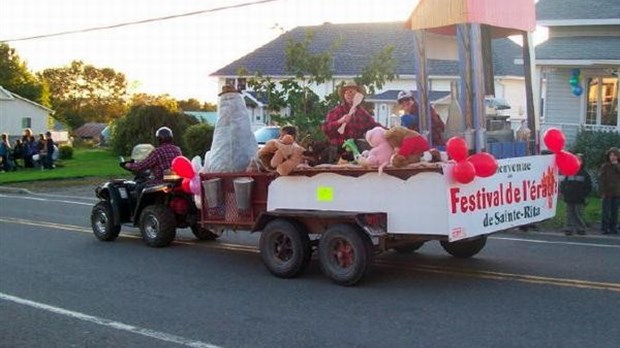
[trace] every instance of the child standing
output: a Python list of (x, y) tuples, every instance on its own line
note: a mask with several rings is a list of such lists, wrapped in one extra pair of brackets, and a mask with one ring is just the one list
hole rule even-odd
[(584, 162), (582, 155), (577, 154), (581, 161), (581, 166), (577, 174), (573, 176), (566, 176), (560, 185), (560, 191), (566, 204), (566, 224), (565, 235), (571, 235), (576, 232), (578, 234), (585, 235), (586, 225), (583, 215), (583, 209), (585, 205), (585, 199), (590, 193), (592, 188), (591, 177), (585, 169)]
[(615, 147), (611, 147), (606, 153), (605, 161), (600, 170), (600, 191), (602, 198), (602, 221), (601, 225), (603, 234), (614, 234), (618, 233), (618, 211), (620, 204), (620, 165), (618, 162), (620, 155), (620, 151)]

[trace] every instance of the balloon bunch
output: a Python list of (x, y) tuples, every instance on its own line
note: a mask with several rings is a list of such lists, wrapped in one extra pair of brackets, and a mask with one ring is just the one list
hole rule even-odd
[(561, 174), (568, 176), (572, 176), (578, 173), (581, 166), (581, 161), (577, 156), (563, 149), (565, 142), (565, 137), (561, 130), (554, 128), (550, 128), (545, 131), (543, 138), (544, 142), (548, 149), (556, 154), (556, 164)]
[(484, 177), (489, 177), (496, 173), (498, 166), (497, 161), (493, 155), (485, 152), (476, 153), (468, 157), (468, 146), (464, 139), (456, 137), (451, 137), (446, 144), (446, 149), (450, 158), (456, 162), (453, 168), (452, 176), (460, 183), (467, 184), (474, 180), (475, 176)]
[(183, 178), (181, 185), (184, 191), (193, 195), (194, 201), (198, 209), (201, 209), (202, 204), (201, 197), (201, 186), (200, 174), (203, 170), (202, 161), (199, 156), (195, 156), (191, 161), (183, 156), (176, 156), (171, 163), (171, 168), (180, 176)]
[(581, 74), (580, 69), (576, 68), (572, 70), (572, 76), (569, 81), (570, 85), (572, 89), (572, 93), (576, 96), (580, 96), (583, 92), (583, 89), (580, 84), (581, 76)]

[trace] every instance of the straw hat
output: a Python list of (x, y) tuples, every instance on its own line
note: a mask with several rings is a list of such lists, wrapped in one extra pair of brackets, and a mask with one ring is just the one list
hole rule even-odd
[(222, 91), (217, 95), (220, 96), (226, 93), (241, 93), (241, 92), (231, 85), (225, 85), (222, 87)]
[(349, 81), (339, 88), (339, 94), (340, 100), (344, 100), (344, 92), (348, 89), (354, 89), (358, 92), (366, 96), (366, 92), (364, 87), (362, 86), (358, 86), (355, 82), (351, 81)]

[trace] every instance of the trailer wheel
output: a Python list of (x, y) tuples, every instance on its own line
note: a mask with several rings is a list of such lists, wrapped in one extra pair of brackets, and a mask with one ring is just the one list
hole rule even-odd
[(476, 238), (465, 240), (453, 242), (443, 241), (440, 242), (444, 250), (453, 256), (459, 258), (468, 258), (473, 256), (480, 252), (486, 244), (487, 238), (486, 236), (481, 236)]
[(424, 245), (426, 241), (417, 241), (419, 242), (415, 242), (404, 244), (397, 246), (393, 247), (394, 250), (399, 253), (404, 254), (411, 253), (417, 250)]
[(261, 233), (259, 245), (261, 259), (269, 271), (274, 275), (281, 278), (292, 278), (302, 273), (309, 263), (312, 251), (308, 234), (298, 224), (282, 219), (277, 219), (268, 223)]
[(319, 256), (321, 269), (331, 280), (340, 285), (349, 286), (356, 284), (366, 273), (372, 260), (372, 244), (368, 237), (360, 231), (352, 226), (347, 224), (337, 224), (328, 227), (320, 239), (319, 244)]
[(176, 233), (176, 223), (174, 214), (164, 205), (155, 204), (144, 208), (140, 216), (139, 225), (143, 240), (149, 247), (164, 247), (169, 245), (174, 240)]
[(205, 241), (211, 241), (216, 240), (219, 236), (211, 231), (211, 230), (204, 228), (201, 225), (197, 224), (191, 226), (191, 230), (194, 235), (198, 240)]
[(93, 208), (91, 214), (91, 224), (95, 237), (102, 241), (112, 241), (116, 239), (120, 233), (121, 227), (120, 225), (114, 225), (112, 219), (112, 205), (107, 201), (99, 201)]

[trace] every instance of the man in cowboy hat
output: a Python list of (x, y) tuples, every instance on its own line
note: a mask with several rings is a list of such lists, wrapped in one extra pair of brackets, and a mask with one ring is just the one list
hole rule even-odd
[(364, 109), (360, 105), (355, 107), (355, 110), (351, 110), (353, 106), (355, 96), (358, 92), (365, 96), (365, 90), (363, 86), (359, 86), (354, 82), (349, 82), (340, 87), (339, 94), (341, 103), (327, 113), (326, 119), (322, 126), (322, 130), (328, 139), (329, 143), (333, 146), (337, 148), (337, 152), (342, 155), (347, 153), (342, 148), (344, 141), (348, 139), (364, 139), (367, 131), (375, 127), (384, 127), (373, 119), (373, 117)]

